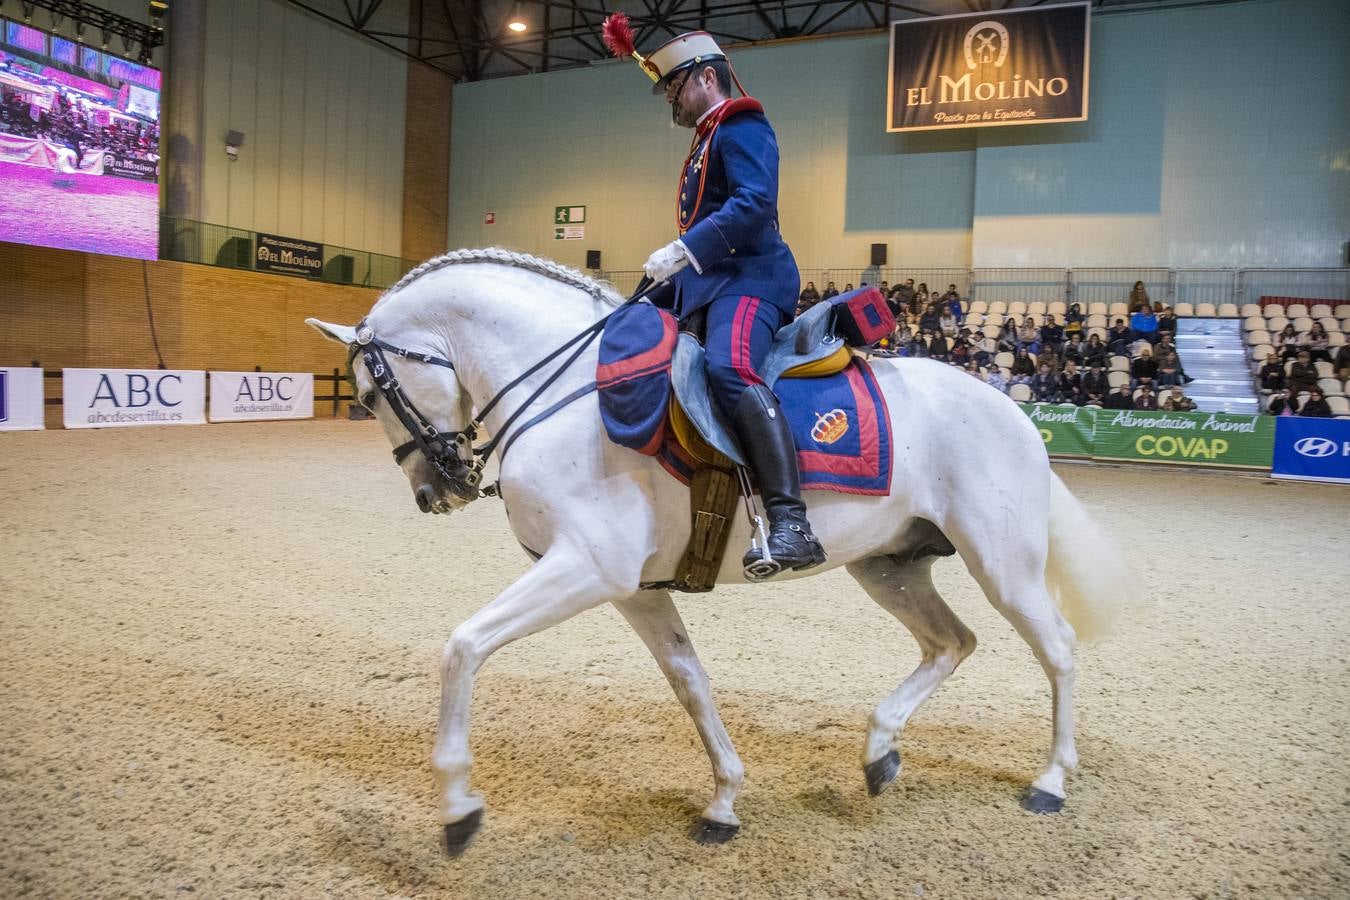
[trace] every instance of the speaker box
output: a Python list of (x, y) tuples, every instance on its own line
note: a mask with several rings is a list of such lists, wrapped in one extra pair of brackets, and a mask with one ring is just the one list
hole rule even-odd
[(227, 239), (221, 246), (217, 254), (215, 266), (247, 269), (252, 268), (252, 243), (250, 239), (240, 236), (235, 236)]
[(887, 249), (888, 245), (884, 243), (871, 243), (870, 261), (870, 265), (875, 266), (882, 266), (887, 264)]
[(586, 250), (586, 269), (598, 270), (601, 269), (601, 250)]
[(352, 256), (343, 254), (338, 254), (331, 259), (324, 265), (323, 280), (330, 283), (345, 284), (351, 284), (353, 280), (354, 260)]

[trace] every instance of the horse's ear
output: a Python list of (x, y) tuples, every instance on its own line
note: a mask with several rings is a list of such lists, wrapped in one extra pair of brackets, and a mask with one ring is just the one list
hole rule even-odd
[(346, 345), (351, 345), (356, 339), (354, 327), (327, 323), (315, 318), (307, 318), (305, 322), (330, 340)]

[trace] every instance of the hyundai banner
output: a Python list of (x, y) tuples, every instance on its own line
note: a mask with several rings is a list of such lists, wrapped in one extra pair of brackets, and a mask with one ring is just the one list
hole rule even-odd
[(39, 430), (44, 428), (44, 401), (43, 372), (40, 368), (0, 367), (0, 431)]
[(212, 422), (313, 418), (313, 374), (301, 373), (214, 372), (210, 372), (210, 392), (209, 417)]
[(1287, 417), (1276, 417), (1275, 441), (1272, 476), (1282, 478), (1350, 483), (1350, 419)]
[(205, 424), (205, 373), (198, 371), (103, 369), (73, 368), (63, 370), (63, 418), (65, 428), (89, 428)]
[(910, 19), (891, 23), (887, 130), (891, 132), (1080, 121), (1088, 119), (1089, 39), (1089, 3)]

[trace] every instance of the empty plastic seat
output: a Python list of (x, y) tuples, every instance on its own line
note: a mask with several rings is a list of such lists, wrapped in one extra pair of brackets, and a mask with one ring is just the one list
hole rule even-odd
[(1316, 360), (1314, 366), (1319, 378), (1329, 378), (1334, 377), (1334, 368), (1331, 362), (1323, 360)]
[(1262, 344), (1254, 347), (1251, 352), (1251, 357), (1253, 361), (1259, 364), (1264, 364), (1268, 355), (1274, 353), (1274, 349), (1272, 345), (1268, 344)]
[(1047, 310), (1050, 314), (1058, 316), (1063, 316), (1067, 314), (1067, 303), (1060, 301), (1048, 303)]
[(1319, 379), (1318, 386), (1327, 397), (1336, 396), (1343, 396), (1344, 392), (1341, 383), (1338, 379), (1331, 377)]
[(1263, 330), (1267, 330), (1267, 322), (1262, 316), (1249, 316), (1244, 319), (1244, 330), (1248, 331)]
[(1340, 304), (1335, 309), (1334, 315), (1339, 318), (1345, 319), (1350, 317), (1350, 304)]
[(1267, 318), (1275, 316), (1285, 316), (1286, 312), (1284, 306), (1278, 303), (1270, 303), (1262, 307)]
[(1350, 403), (1345, 396), (1332, 396), (1327, 398), (1328, 404), (1334, 416), (1338, 418), (1350, 418)]
[(1109, 365), (1110, 371), (1119, 371), (1130, 372), (1130, 361), (1128, 357), (1121, 355), (1114, 355), (1110, 357)]
[(1108, 381), (1112, 389), (1116, 389), (1123, 384), (1128, 385), (1130, 381), (1130, 376), (1128, 372), (1114, 371), (1108, 372)]
[(1011, 315), (1024, 316), (1027, 312), (1027, 303), (1022, 301), (1012, 301), (1008, 307), (1008, 313)]
[(967, 314), (960, 324), (964, 327), (969, 327), (973, 329), (977, 329), (984, 324), (984, 316), (980, 313), (976, 313), (972, 312)]
[(1304, 334), (1311, 330), (1313, 323), (1312, 319), (1306, 316), (1302, 316), (1291, 319), (1297, 333)]
[(1346, 336), (1343, 332), (1336, 332), (1328, 333), (1328, 341), (1329, 347), (1340, 347), (1346, 343)]
[(1341, 322), (1332, 316), (1325, 316), (1317, 319), (1328, 332), (1335, 331), (1343, 331)]
[(1007, 309), (1007, 305), (1005, 301), (991, 301), (987, 310), (989, 315), (1002, 315), (1006, 313)]
[(1189, 317), (1195, 315), (1192, 305), (1189, 303), (1182, 302), (1175, 304), (1174, 311), (1177, 317)]
[(1003, 351), (996, 354), (994, 363), (1001, 368), (1010, 368), (1013, 364), (1014, 360), (1014, 356), (1011, 352)]
[(1241, 314), (1243, 317), (1258, 316), (1263, 316), (1264, 314), (1262, 309), (1259, 304), (1248, 303), (1243, 305), (1241, 309)]
[(1291, 318), (1304, 317), (1308, 316), (1308, 309), (1306, 305), (1302, 304), (1292, 304), (1287, 307), (1286, 314)]
[(1011, 399), (1018, 402), (1030, 402), (1032, 398), (1032, 394), (1028, 385), (1024, 384), (1014, 384), (1009, 387), (1008, 393)]
[(1126, 316), (1130, 313), (1127, 304), (1123, 302), (1116, 302), (1109, 305), (1108, 315), (1113, 317), (1118, 316)]
[(978, 313), (982, 314), (988, 312), (988, 304), (983, 301), (975, 301), (970, 304), (969, 313)]
[(1046, 303), (1039, 301), (1028, 303), (1027, 310), (1027, 314), (1038, 317), (1047, 314), (1047, 307)]
[(1272, 339), (1270, 334), (1264, 330), (1254, 330), (1247, 333), (1246, 342), (1249, 346), (1263, 345), (1272, 343)]
[(1328, 304), (1313, 304), (1310, 310), (1310, 317), (1317, 318), (1328, 317), (1332, 315), (1332, 307)]
[(1001, 326), (996, 323), (988, 323), (983, 326), (983, 333), (988, 337), (992, 339), (997, 339), (1001, 330)]
[(1103, 302), (1093, 302), (1088, 304), (1086, 311), (1088, 315), (1100, 315), (1104, 316), (1108, 314), (1109, 309), (1107, 304)]
[(1266, 323), (1267, 330), (1273, 333), (1278, 333), (1283, 330), (1286, 325), (1289, 324), (1289, 319), (1281, 316), (1267, 318)]
[(1239, 316), (1239, 311), (1237, 305), (1232, 303), (1224, 303), (1219, 305), (1217, 313), (1219, 317), (1234, 318)]
[(1108, 327), (1107, 316), (1099, 314), (1095, 314), (1087, 316), (1086, 325), (1089, 328), (1100, 328), (1104, 329)]
[(1201, 303), (1196, 305), (1194, 313), (1195, 317), (1215, 317), (1217, 314), (1217, 309), (1215, 305), (1211, 303)]

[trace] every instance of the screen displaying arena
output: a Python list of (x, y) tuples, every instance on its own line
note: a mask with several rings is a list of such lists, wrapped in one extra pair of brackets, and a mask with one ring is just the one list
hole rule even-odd
[(11, 20), (0, 19), (0, 197), (0, 236), (5, 240), (51, 247), (142, 258), (157, 257), (159, 147), (160, 71)]

